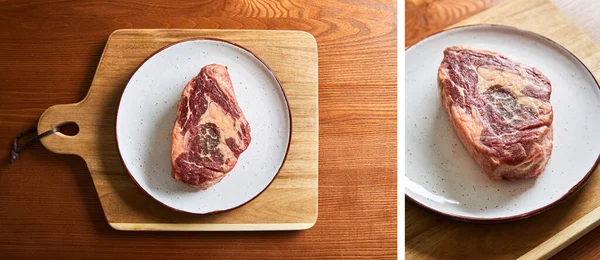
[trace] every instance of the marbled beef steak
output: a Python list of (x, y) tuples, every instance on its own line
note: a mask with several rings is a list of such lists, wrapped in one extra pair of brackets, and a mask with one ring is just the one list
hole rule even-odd
[(438, 71), (438, 84), (442, 105), (448, 114), (452, 126), (465, 147), (490, 178), (496, 180), (510, 180), (530, 178), (540, 175), (544, 169), (552, 152), (553, 130), (553, 110), (549, 101), (552, 89), (549, 79), (535, 68), (513, 61), (500, 54), (484, 50), (478, 50), (463, 46), (456, 46), (445, 49), (444, 56)]
[(236, 165), (239, 155), (246, 150), (251, 141), (250, 127), (242, 111), (238, 105), (227, 67), (217, 64), (211, 64), (202, 68), (199, 74), (195, 77), (185, 86), (179, 104), (175, 123), (172, 134), (172, 148), (171, 152), (172, 174), (173, 178), (194, 187), (205, 189), (219, 182)]

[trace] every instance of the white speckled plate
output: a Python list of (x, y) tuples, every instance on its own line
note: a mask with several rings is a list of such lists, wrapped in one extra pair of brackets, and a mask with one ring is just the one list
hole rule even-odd
[[(286, 97), (279, 82), (267, 65), (249, 51), (237, 45), (214, 39), (193, 39), (175, 43), (160, 50), (145, 61), (132, 76), (122, 95), (117, 114), (116, 125), (117, 144), (124, 165), (136, 183), (153, 198), (165, 205), (176, 210), (197, 214), (213, 213), (233, 209), (250, 201), (267, 188), (276, 176), (283, 164), (288, 150), (291, 137), (291, 116)], [(175, 120), (177, 107), (183, 89), (189, 80), (196, 76), (202, 67), (212, 63), (217, 63), (227, 66), (234, 87), (237, 100), (250, 125), (252, 141), (247, 150), (240, 155), (237, 165), (220, 182), (206, 190), (199, 191), (173, 179), (171, 175), (170, 153), (171, 145), (171, 133)]]
[[(417, 204), (438, 213), (458, 220), (487, 222), (516, 220), (534, 215), (565, 199), (582, 185), (597, 165), (600, 152), (600, 89), (590, 72), (575, 56), (555, 42), (534, 33), (510, 27), (490, 25), (475, 25), (448, 30), (429, 37), (406, 50), (406, 145), (405, 194)], [(437, 70), (443, 57), (443, 49), (453, 45), (468, 45), (501, 53), (514, 60), (536, 67), (550, 79), (553, 89), (551, 100), (554, 111), (554, 147), (550, 160), (544, 172), (538, 178), (524, 181), (500, 182), (490, 180), (467, 152), (451, 127), (446, 113), (440, 103), (437, 88)]]

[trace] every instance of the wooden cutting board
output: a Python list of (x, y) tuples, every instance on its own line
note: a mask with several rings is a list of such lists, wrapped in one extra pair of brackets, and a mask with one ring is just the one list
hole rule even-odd
[[(406, 199), (405, 222), (406, 259), (514, 259), (518, 258), (529, 259), (548, 258), (600, 224), (600, 170), (596, 170), (582, 190), (565, 202), (546, 212), (525, 220), (499, 224), (475, 224), (458, 222), (427, 213)], [(538, 33), (556, 41), (567, 48), (583, 61), (596, 77), (600, 79), (600, 48), (548, 0), (511, 0), (503, 3), (461, 22), (452, 27), (474, 24), (499, 24), (512, 26)]]
[[(52, 152), (78, 155), (84, 159), (90, 172), (108, 223), (115, 229), (124, 230), (297, 230), (311, 228), (316, 221), (318, 212), (318, 60), (316, 41), (312, 35), (299, 31), (219, 30), (154, 30), (127, 29), (114, 31), (109, 37), (90, 89), (84, 100), (76, 104), (58, 105), (51, 107), (44, 112), (38, 123), (39, 134), (67, 122), (75, 122), (80, 130), (76, 136), (67, 136), (59, 133), (51, 135), (41, 140), (43, 145)], [(134, 71), (150, 54), (171, 43), (194, 37), (207, 37), (223, 39), (240, 45), (250, 50), (267, 63), (281, 82), (288, 99), (292, 114), (292, 138), (286, 162), (274, 182), (259, 197), (247, 204), (232, 211), (211, 215), (198, 215), (176, 212), (156, 202), (139, 188), (124, 169), (116, 146), (115, 131), (116, 108), (121, 94)]]

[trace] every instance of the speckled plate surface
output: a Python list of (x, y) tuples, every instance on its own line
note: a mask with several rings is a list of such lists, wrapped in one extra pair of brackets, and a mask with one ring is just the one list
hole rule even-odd
[[(213, 213), (233, 209), (250, 201), (267, 188), (276, 176), (283, 164), (288, 150), (291, 137), (291, 116), (286, 97), (279, 82), (267, 65), (249, 51), (234, 44), (214, 39), (193, 39), (176, 43), (160, 50), (145, 61), (132, 76), (124, 91), (119, 105), (116, 122), (116, 131), (118, 148), (125, 167), (137, 184), (152, 197), (163, 204), (176, 210), (197, 214)], [(197, 75), (202, 67), (213, 62), (227, 66), (234, 87), (237, 100), (250, 125), (252, 141), (247, 150), (241, 154), (235, 168), (224, 177), (222, 181), (206, 190), (199, 191), (173, 179), (171, 175), (170, 153), (171, 145), (171, 134), (181, 93), (187, 82)]]
[[(477, 25), (453, 29), (436, 34), (406, 49), (406, 142), (405, 195), (416, 203), (434, 212), (460, 220), (486, 222), (506, 221), (524, 218), (537, 214), (567, 198), (583, 184), (597, 164), (600, 152), (600, 90), (592, 74), (575, 56), (558, 44), (534, 33), (510, 27), (490, 25)], [(443, 57), (443, 49), (453, 45), (466, 45), (501, 53), (514, 60), (536, 67), (550, 79), (553, 89), (551, 101), (554, 111), (554, 143), (553, 152), (545, 171), (536, 179), (508, 182), (492, 181), (487, 177), (462, 145), (451, 127), (446, 113), (440, 103), (437, 88), (437, 70)]]

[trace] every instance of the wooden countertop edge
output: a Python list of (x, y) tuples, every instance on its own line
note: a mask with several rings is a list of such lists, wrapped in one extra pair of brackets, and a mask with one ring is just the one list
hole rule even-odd
[(315, 225), (316, 221), (309, 223), (284, 223), (262, 224), (192, 224), (188, 223), (174, 224), (152, 223), (109, 223), (112, 228), (122, 231), (278, 231), (301, 230), (305, 230), (310, 228)]
[(592, 211), (564, 229), (525, 254), (518, 259), (548, 259), (584, 235), (597, 227), (600, 223), (600, 208), (597, 208)]

